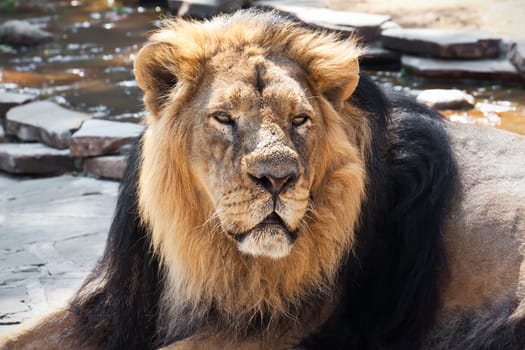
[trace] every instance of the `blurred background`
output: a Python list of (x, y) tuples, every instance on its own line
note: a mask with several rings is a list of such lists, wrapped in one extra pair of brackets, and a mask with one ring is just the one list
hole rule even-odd
[[(448, 74), (446, 66), (439, 75), (413, 71), (413, 64), (401, 64), (399, 47), (388, 53), (377, 51), (381, 41), (380, 36), (386, 22), (391, 26), (442, 29), (478, 29), (498, 40), (502, 48), (498, 55), (506, 58), (508, 49), (525, 32), (525, 0), (466, 0), (462, 1), (448, 0), (414, 1), (399, 0), (381, 1), (375, 0), (355, 1), (345, 0), (315, 1), (213, 1), (202, 0), (190, 2), (175, 1), (53, 0), (0, 0), (0, 25), (14, 19), (25, 21), (51, 34), (37, 45), (29, 39), (24, 42), (13, 43), (0, 31), (0, 91), (27, 93), (91, 115), (95, 118), (137, 122), (145, 115), (141, 105), (141, 94), (133, 79), (132, 64), (135, 54), (151, 30), (158, 26), (161, 20), (178, 14), (205, 17), (220, 11), (228, 11), (247, 6), (273, 7), (294, 15), (314, 25), (334, 30), (349, 31), (356, 28), (366, 43), (376, 50), (375, 55), (364, 67), (380, 83), (413, 93), (429, 88), (459, 88), (475, 97), (475, 106), (470, 110), (456, 111), (444, 110), (444, 114), (456, 121), (490, 125), (525, 134), (525, 94), (523, 90), (523, 79), (518, 71), (513, 74), (495, 69), (489, 61), (485, 63), (488, 74)], [(322, 13), (315, 14), (311, 8), (336, 10), (387, 16), (374, 18), (342, 17), (332, 20)], [(451, 73), (457, 69), (449, 63)]]

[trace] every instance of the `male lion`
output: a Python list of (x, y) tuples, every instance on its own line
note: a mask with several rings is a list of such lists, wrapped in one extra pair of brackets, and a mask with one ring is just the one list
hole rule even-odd
[(103, 257), (70, 304), (3, 342), (3, 349), (418, 349), (524, 349), (525, 340), (521, 243), (525, 232), (525, 157), (514, 150), (525, 149), (525, 138), (499, 131), (447, 124), (439, 115), (398, 95), (385, 96), (375, 84), (358, 72), (359, 49), (354, 41), (310, 29), (276, 14), (245, 11), (204, 22), (176, 20), (154, 33), (135, 61), (135, 72), (148, 111), (147, 128), (130, 160)]

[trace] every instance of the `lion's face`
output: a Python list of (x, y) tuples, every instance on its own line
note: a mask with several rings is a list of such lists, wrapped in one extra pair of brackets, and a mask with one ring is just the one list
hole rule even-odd
[(149, 113), (145, 121), (147, 128), (143, 136), (138, 193), (140, 216), (150, 232), (153, 249), (160, 257), (170, 282), (165, 294), (166, 305), (174, 313), (202, 303), (222, 306), (221, 312), (242, 324), (256, 315), (270, 314), (280, 317), (301, 306), (308, 295), (319, 295), (320, 291), (330, 293), (342, 260), (353, 247), (354, 233), (365, 194), (365, 155), (370, 145), (370, 131), (366, 115), (347, 102), (357, 86), (359, 49), (352, 40), (342, 40), (335, 35), (315, 32), (273, 14), (248, 11), (216, 18), (208, 22), (174, 21), (154, 34), (137, 56), (135, 63), (136, 80), (144, 93), (144, 101)]
[(246, 57), (238, 52), (228, 52), (214, 57), (209, 63), (209, 71), (214, 73), (207, 77), (189, 107), (196, 119), (192, 132), (191, 160), (196, 176), (207, 192), (224, 233), (234, 239), (242, 252), (256, 256), (262, 255), (277, 258), (285, 256), (290, 252), (297, 236), (301, 234), (298, 226), (305, 216), (310, 198), (311, 176), (315, 174), (317, 129), (321, 123), (319, 108), (306, 80), (301, 78), (301, 71), (295, 63), (282, 58), (268, 59), (257, 55)]

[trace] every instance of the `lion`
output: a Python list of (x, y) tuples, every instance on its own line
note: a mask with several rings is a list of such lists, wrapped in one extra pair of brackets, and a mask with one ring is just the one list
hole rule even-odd
[(137, 55), (133, 68), (147, 108), (146, 129), (130, 157), (103, 256), (72, 300), (64, 307), (3, 340), (3, 349), (523, 349), (525, 344), (522, 243), (525, 232), (525, 157), (515, 150), (525, 149), (525, 138), (505, 132), (450, 124), (438, 114), (403, 96), (383, 91), (358, 68), (363, 49), (356, 41), (314, 29), (274, 13), (246, 10), (201, 22), (176, 18), (155, 32)]

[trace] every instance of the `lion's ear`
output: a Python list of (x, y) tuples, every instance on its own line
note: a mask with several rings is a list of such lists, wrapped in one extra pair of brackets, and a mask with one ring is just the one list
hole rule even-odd
[(175, 71), (174, 56), (174, 47), (168, 43), (158, 42), (152, 42), (143, 47), (139, 52), (134, 63), (134, 72), (137, 83), (144, 93), (144, 103), (151, 114), (157, 115), (169, 91), (176, 85), (178, 80)]
[(353, 59), (337, 69), (330, 69), (320, 70), (318, 73), (317, 85), (320, 91), (331, 103), (338, 111), (343, 107), (344, 102), (348, 100), (355, 90), (359, 81), (359, 65), (357, 59)]

